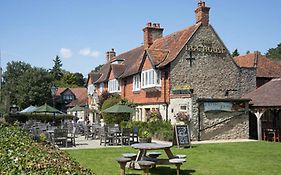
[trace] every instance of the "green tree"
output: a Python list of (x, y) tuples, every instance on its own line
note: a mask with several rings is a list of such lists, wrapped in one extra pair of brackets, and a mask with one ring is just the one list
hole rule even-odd
[(100, 64), (102, 65), (98, 65), (97, 68), (96, 66), (92, 72), (99, 72), (102, 67), (104, 64)]
[(238, 51), (238, 49), (235, 49), (231, 55), (233, 57), (239, 56), (240, 55)]
[(52, 69), (50, 69), (50, 73), (52, 76), (54, 80), (60, 80), (63, 75), (62, 64), (60, 57), (59, 58), (58, 54), (54, 60), (53, 59), (54, 65)]
[(266, 58), (267, 57), (271, 59), (273, 59), (280, 60), (281, 58), (281, 43), (279, 43), (276, 48), (270, 48), (266, 54)]
[(52, 97), (51, 96), (50, 91), (52, 83), (52, 78), (46, 69), (34, 67), (24, 73), (19, 80), (20, 85), (17, 87), (18, 91), (17, 100), (17, 104), (23, 108), (27, 107), (30, 105), (42, 105), (47, 102), (49, 102)]
[(14, 62), (14, 61), (7, 64), (7, 68), (4, 74), (3, 78), (4, 84), (3, 88), (5, 96), (5, 99), (7, 110), (10, 105), (16, 104), (22, 108), (24, 108), (30, 105), (40, 105), (50, 100), (50, 89), (52, 82), (51, 77), (47, 70), (41, 68), (31, 67), (31, 65), (20, 61)]
[(82, 74), (80, 73), (73, 73), (66, 71), (63, 74), (63, 75), (60, 80), (56, 81), (56, 86), (61, 87), (80, 87), (85, 86), (85, 81)]
[(30, 69), (31, 69), (31, 65), (20, 61), (14, 62), (16, 61), (12, 61), (12, 62), (7, 63), (6, 71), (3, 74), (3, 89), (5, 96), (6, 110), (8, 110), (8, 107), (12, 104), (17, 104), (17, 97), (18, 91), (17, 87), (19, 86), (19, 79), (24, 73)]

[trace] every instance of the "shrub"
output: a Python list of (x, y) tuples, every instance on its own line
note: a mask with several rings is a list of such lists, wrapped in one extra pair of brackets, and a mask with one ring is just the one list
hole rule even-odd
[[(130, 118), (130, 114), (122, 113), (108, 113), (102, 112), (102, 116), (106, 124), (119, 124), (123, 121), (128, 121)], [(122, 99), (121, 99), (120, 95), (115, 95), (105, 100), (102, 106), (102, 111), (120, 102), (121, 102)]]
[(64, 152), (58, 149), (45, 144), (39, 143), (34, 142), (27, 133), (22, 130), (16, 126), (9, 126), (0, 124), (0, 170), (1, 170), (0, 174), (43, 174), (47, 175), (58, 174), (73, 174), (90, 175), (94, 174), (89, 170), (84, 168), (74, 161)]

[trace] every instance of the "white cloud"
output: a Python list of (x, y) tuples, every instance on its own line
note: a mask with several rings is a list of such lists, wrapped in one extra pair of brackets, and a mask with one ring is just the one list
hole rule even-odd
[(63, 58), (71, 58), (73, 54), (72, 53), (71, 49), (65, 48), (61, 48), (60, 51), (60, 56)]
[(99, 51), (92, 50), (89, 48), (83, 48), (85, 49), (81, 49), (79, 52), (80, 55), (85, 56), (93, 57), (97, 57), (101, 54), (100, 53)]

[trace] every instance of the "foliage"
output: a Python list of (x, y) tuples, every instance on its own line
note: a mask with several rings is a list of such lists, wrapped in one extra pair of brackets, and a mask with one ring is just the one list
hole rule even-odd
[(148, 114), (147, 119), (149, 121), (153, 121), (162, 120), (162, 117), (158, 109), (157, 111), (153, 111)]
[(69, 119), (69, 120), (73, 119), (73, 116), (68, 114), (57, 114), (54, 116), (53, 114), (35, 113), (18, 113), (14, 114), (5, 114), (4, 116), (5, 120), (9, 123), (13, 123), (16, 121), (23, 123), (29, 120), (34, 120), (46, 123), (50, 122), (51, 124), (54, 120), (56, 124), (60, 124), (62, 120), (64, 120)]
[(240, 54), (238, 51), (238, 49), (235, 49), (231, 55), (233, 57), (239, 56)]
[[(253, 142), (231, 143), (207, 144), (193, 144), (191, 149), (178, 149), (175, 145), (171, 150), (173, 154), (188, 155), (187, 162), (181, 165), (181, 174), (190, 175), (255, 175), (259, 174), (266, 175), (275, 175), (280, 174), (281, 169), (280, 164), (281, 160), (280, 143), (257, 141), (251, 141)], [(127, 152), (136, 153), (139, 151), (131, 147), (123, 147), (113, 148), (106, 147), (108, 148), (94, 149), (86, 149), (82, 150), (75, 149), (66, 151), (80, 163), (86, 167), (95, 171), (96, 174), (107, 175), (117, 174), (120, 168), (118, 163), (114, 159)], [(149, 170), (150, 175), (169, 175), (176, 174), (176, 165), (166, 165), (164, 166), (158, 166)], [(139, 170), (126, 169), (126, 174), (142, 174)], [(156, 150), (162, 153), (160, 158), (167, 158), (166, 154), (164, 150)]]
[(131, 128), (138, 127), (139, 129), (139, 136), (142, 137), (144, 136), (142, 135), (148, 135), (148, 134), (152, 137), (159, 140), (167, 141), (171, 141), (173, 138), (173, 127), (169, 121), (156, 120), (154, 121), (149, 122), (135, 121), (124, 121), (120, 123), (121, 127), (126, 127)]
[(92, 72), (99, 72), (102, 67), (104, 64), (100, 64), (102, 65), (98, 65), (97, 68), (96, 66)]
[(62, 66), (63, 65), (59, 56), (58, 57), (58, 54), (54, 60), (53, 59), (54, 65), (52, 69), (50, 69), (50, 73), (54, 80), (60, 80), (63, 75)]
[[(106, 124), (119, 124), (123, 121), (128, 121), (130, 118), (130, 114), (118, 113), (108, 113), (102, 112), (102, 116)], [(116, 94), (110, 97), (106, 100), (104, 102), (102, 106), (102, 111), (122, 101), (121, 96)]]
[(179, 112), (175, 115), (175, 119), (178, 121), (182, 121), (186, 123), (189, 122), (190, 118), (189, 114), (188, 114), (185, 112)]
[(65, 73), (64, 73), (59, 81), (56, 81), (56, 86), (59, 87), (80, 87), (85, 86), (85, 81), (82, 74), (80, 73), (73, 73), (65, 71)]
[(107, 91), (103, 91), (101, 95), (98, 96), (98, 106), (99, 110), (101, 110), (104, 102), (106, 100), (113, 95), (111, 94)]
[(25, 63), (20, 61), (15, 62), (14, 61), (7, 63), (7, 69), (4, 73), (3, 79), (4, 81), (3, 91), (4, 91), (7, 108), (13, 104), (15, 104), (22, 108), (28, 107), (30, 105), (41, 105), (46, 102), (51, 100), (50, 88), (52, 83), (52, 81), (48, 71), (42, 68), (31, 67), (31, 65)]
[(281, 60), (281, 43), (279, 43), (276, 48), (271, 48), (267, 51), (266, 56), (267, 57), (271, 59)]
[(0, 123), (0, 166), (1, 174), (8, 174), (18, 175), (25, 174), (43, 174), (47, 175), (60, 174), (74, 174), (89, 175), (94, 174), (89, 170), (84, 168), (72, 159), (64, 152), (58, 149), (45, 144), (39, 143), (35, 143), (30, 137), (27, 133), (15, 126), (5, 126)]

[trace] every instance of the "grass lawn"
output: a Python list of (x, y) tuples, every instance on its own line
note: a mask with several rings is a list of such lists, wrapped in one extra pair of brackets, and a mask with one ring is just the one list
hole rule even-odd
[[(281, 143), (265, 142), (262, 141), (258, 142), (230, 143), (194, 145), (191, 149), (179, 149), (173, 146), (172, 151), (175, 154), (187, 154), (187, 162), (181, 166), (181, 174), (184, 175), (248, 175), (277, 175), (281, 174)], [(70, 155), (82, 165), (93, 170), (98, 175), (119, 175), (119, 165), (114, 159), (122, 156), (122, 153), (131, 152), (136, 152), (138, 151), (130, 147), (113, 148), (107, 147), (109, 148), (95, 149), (73, 150), (66, 150)], [(153, 175), (172, 175), (176, 174), (176, 166), (172, 165), (166, 166), (158, 166), (154, 169), (150, 169), (150, 173)], [(143, 171), (131, 170), (126, 170), (126, 174), (136, 175), (137, 174), (143, 174)], [(165, 154), (163, 151), (161, 157), (165, 158)]]

